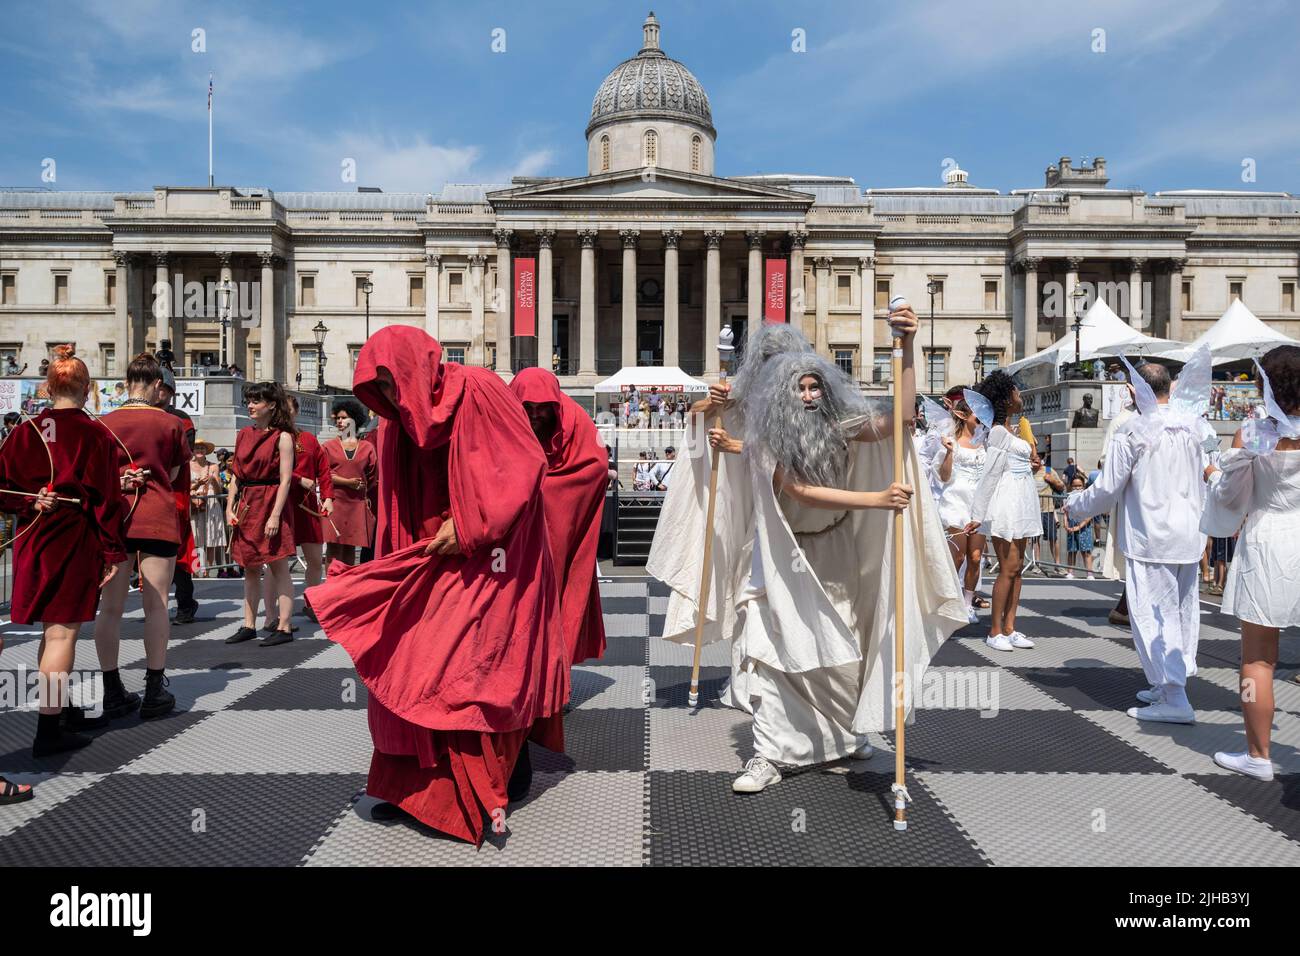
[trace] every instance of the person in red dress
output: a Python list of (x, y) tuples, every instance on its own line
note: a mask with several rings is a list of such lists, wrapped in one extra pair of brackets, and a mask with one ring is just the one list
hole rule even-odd
[(264, 382), (248, 386), (243, 393), (252, 425), (242, 428), (237, 436), (231, 485), (227, 500), (227, 520), (232, 529), (231, 558), (244, 569), (244, 625), (225, 642), (233, 644), (257, 638), (256, 617), (261, 595), (261, 582), (264, 567), (270, 575), (277, 604), (277, 628), (259, 643), (263, 646), (274, 646), (291, 641), (292, 583), (288, 564), (296, 552), (292, 522), (287, 514), (294, 463), (294, 434), (288, 396), (278, 383)]
[(491, 370), (441, 362), (440, 344), (421, 329), (394, 324), (372, 335), (359, 356), (354, 383), (356, 397), (379, 414), (379, 512), (374, 561), (349, 568), (336, 565), (325, 582), (305, 593), (326, 635), (346, 648), (368, 690), (368, 716), (374, 747), (366, 791), (383, 802), (371, 814), (387, 820), (405, 813), (442, 832), (477, 844), (483, 840), (485, 816), (500, 833), (509, 801), (520, 793), (508, 785), (520, 751), (530, 736), (554, 750), (562, 747), (561, 711), (569, 696), (569, 669), (558, 613), (558, 597), (540, 494), (546, 463), (521, 405)]
[(608, 475), (608, 453), (589, 415), (561, 390), (556, 375), (542, 368), (527, 368), (516, 374), (509, 387), (524, 405), (533, 430), (547, 458), (547, 472), (541, 488), (553, 561), (558, 578), (562, 620), (570, 664), (602, 656), (606, 644), (597, 578), (597, 554)]
[[(141, 718), (150, 719), (166, 715), (174, 709), (175, 697), (166, 689), (165, 664), (171, 624), (167, 609), (178, 551), (183, 534), (176, 504), (176, 488), (188, 488), (189, 445), (182, 422), (156, 406), (163, 370), (155, 355), (141, 352), (127, 368), (128, 399), (117, 409), (99, 419), (106, 432), (114, 437), (123, 487), (130, 497), (122, 528), (128, 555), (105, 590), (94, 636), (105, 684), (104, 713), (112, 720), (139, 709)], [(124, 687), (118, 668), (121, 624), (130, 580), (130, 559), (138, 558), (145, 620), (146, 681), (144, 701)]]
[[(26, 523), (13, 539), (14, 571), (10, 618), (16, 624), (40, 623), (42, 636), (39, 649), (40, 705), (33, 755), (39, 758), (86, 746), (92, 739), (77, 731), (107, 725), (107, 717), (88, 719), (80, 709), (67, 706), (68, 677), (74, 665), (75, 643), (82, 624), (95, 618), (102, 588), (113, 581), (126, 557), (122, 536), (122, 517), (125, 513), (114, 444), (105, 430), (84, 411), (93, 384), (86, 367), (69, 345), (57, 347), (47, 373), (47, 387), (53, 405), (14, 429), (0, 450), (0, 489), (10, 493), (1, 495)], [(30, 799), (31, 790), (2, 781), (0, 803)]]
[(357, 564), (357, 549), (369, 547), (373, 539), (375, 519), (370, 500), (370, 493), (377, 483), (377, 454), (374, 444), (357, 439), (357, 435), (366, 418), (364, 407), (354, 399), (345, 399), (335, 404), (333, 414), (335, 426), (340, 436), (323, 442), (321, 446), (329, 460), (334, 494), (333, 523), (324, 527), (328, 558), (350, 566)]

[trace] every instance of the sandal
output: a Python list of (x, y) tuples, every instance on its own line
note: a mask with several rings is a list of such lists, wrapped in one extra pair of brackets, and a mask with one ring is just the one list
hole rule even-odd
[(0, 777), (0, 805), (21, 803), (34, 798), (34, 790), (32, 786), (15, 784), (3, 777)]
[(972, 603), (975, 608), (986, 609), (990, 607), (990, 601), (983, 597), (978, 595), (973, 599)]

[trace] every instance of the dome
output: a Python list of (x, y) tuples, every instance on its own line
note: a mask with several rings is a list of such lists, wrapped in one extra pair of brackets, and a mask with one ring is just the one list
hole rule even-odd
[(694, 124), (712, 136), (716, 135), (712, 122), (709, 100), (699, 82), (683, 64), (666, 56), (659, 47), (659, 24), (651, 12), (643, 25), (644, 45), (638, 54), (615, 67), (603, 81), (594, 98), (587, 135), (599, 126), (615, 120), (638, 118), (666, 118)]

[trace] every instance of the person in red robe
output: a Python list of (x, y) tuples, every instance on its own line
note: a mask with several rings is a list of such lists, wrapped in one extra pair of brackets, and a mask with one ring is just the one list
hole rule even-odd
[(261, 583), (264, 568), (272, 579), (272, 593), (276, 600), (276, 629), (259, 643), (263, 646), (274, 646), (291, 641), (292, 582), (288, 565), (296, 551), (291, 517), (287, 514), (294, 463), (294, 433), (288, 395), (278, 383), (264, 382), (245, 387), (244, 397), (252, 424), (241, 429), (237, 436), (231, 485), (227, 498), (227, 522), (232, 529), (231, 549), (232, 560), (244, 568), (244, 625), (225, 642), (234, 645), (257, 637), (256, 617), (261, 597)]
[(558, 579), (562, 621), (570, 665), (602, 656), (606, 644), (597, 577), (597, 554), (608, 475), (608, 453), (590, 416), (560, 389), (557, 377), (547, 369), (529, 368), (520, 371), (508, 386), (525, 407), (530, 423), (547, 459), (547, 471), (541, 488), (553, 561)]
[(334, 505), (331, 523), (324, 528), (328, 558), (350, 566), (357, 564), (357, 549), (370, 547), (375, 529), (375, 518), (370, 499), (371, 491), (377, 486), (377, 453), (374, 444), (358, 439), (357, 435), (366, 418), (364, 407), (354, 399), (345, 399), (335, 404), (333, 415), (338, 436), (323, 442), (321, 446), (328, 458), (334, 492)]
[(357, 363), (353, 393), (379, 415), (379, 512), (374, 561), (351, 568), (334, 567), (326, 581), (305, 594), (327, 636), (345, 647), (368, 690), (368, 714), (374, 749), (366, 791), (382, 801), (373, 814), (386, 820), (405, 813), (442, 832), (477, 844), (482, 842), (486, 815), (495, 831), (503, 830), (513, 768), (529, 736), (554, 750), (562, 747), (561, 713), (571, 691), (555, 579), (540, 493), (546, 462), (521, 405), (491, 370), (441, 362), (441, 346), (422, 329), (394, 324), (379, 331), (365, 344)]
[(175, 698), (166, 688), (165, 665), (171, 626), (167, 607), (179, 549), (189, 527), (182, 528), (176, 502), (176, 491), (183, 486), (188, 497), (190, 451), (182, 421), (156, 406), (164, 369), (152, 353), (140, 353), (127, 367), (128, 398), (120, 407), (99, 419), (103, 428), (114, 438), (123, 485), (132, 495), (122, 529), (128, 556), (138, 561), (145, 618), (146, 684), (144, 701), (124, 688), (118, 668), (121, 622), (124, 613), (131, 567), (128, 559), (122, 563), (114, 580), (106, 586), (94, 636), (104, 680), (104, 713), (113, 720), (138, 710), (144, 720), (163, 716), (174, 710)]
[[(9, 618), (18, 625), (40, 622), (42, 637), (39, 650), (40, 706), (33, 756), (41, 758), (88, 745), (92, 739), (77, 731), (107, 725), (107, 717), (90, 718), (67, 703), (68, 677), (74, 665), (75, 643), (82, 624), (95, 618), (102, 588), (113, 580), (127, 557), (122, 534), (123, 501), (115, 446), (107, 432), (83, 410), (93, 387), (87, 368), (69, 345), (58, 346), (47, 373), (47, 386), (53, 405), (16, 427), (0, 450), (0, 498), (26, 522), (9, 543), (14, 547), (13, 590)], [(0, 803), (28, 800), (33, 790), (0, 781)]]

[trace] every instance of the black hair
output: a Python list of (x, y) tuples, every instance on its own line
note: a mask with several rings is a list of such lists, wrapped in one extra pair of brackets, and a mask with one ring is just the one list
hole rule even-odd
[(282, 386), (274, 382), (261, 382), (246, 386), (243, 390), (243, 399), (245, 403), (251, 400), (271, 403), (273, 407), (269, 427), (286, 432), (291, 435), (296, 434), (292, 421), (287, 393)]
[(1004, 424), (1010, 412), (1011, 396), (1019, 387), (1014, 377), (999, 368), (989, 373), (980, 384), (976, 390), (991, 402), (994, 410), (994, 424)]
[(141, 352), (129, 364), (126, 374), (126, 383), (131, 384), (142, 384), (147, 385), (163, 380), (162, 366), (154, 354), (146, 352)]
[(1268, 376), (1275, 400), (1284, 412), (1290, 415), (1300, 414), (1300, 347), (1285, 345), (1274, 348), (1264, 355), (1260, 364)]
[(359, 401), (354, 398), (339, 399), (333, 406), (331, 415), (335, 416), (341, 411), (345, 413), (353, 420), (356, 427), (356, 432), (359, 433), (367, 420), (365, 409)]

